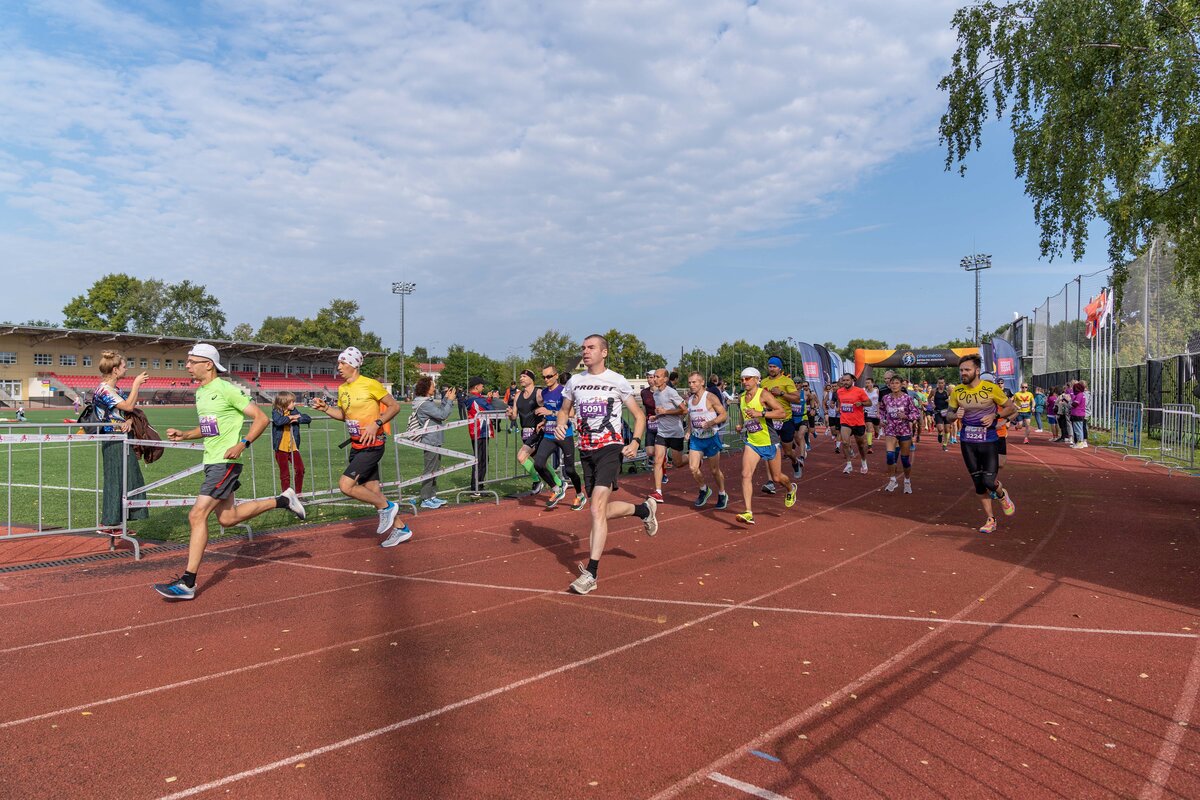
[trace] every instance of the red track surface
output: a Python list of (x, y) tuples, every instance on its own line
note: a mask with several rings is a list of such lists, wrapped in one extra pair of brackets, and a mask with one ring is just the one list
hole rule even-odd
[[(1196, 533), (1200, 484), (1100, 452), (1013, 443), (1005, 479), (1019, 507), (992, 537), (975, 533), (981, 514), (958, 455), (924, 443), (916, 455), (914, 496), (881, 494), (882, 455), (872, 456), (872, 475), (842, 475), (826, 438), (809, 459), (798, 506), (785, 511), (780, 498), (755, 498), (759, 525), (743, 530), (729, 512), (694, 511), (691, 477), (673, 471), (659, 536), (649, 540), (634, 519), (615, 524), (596, 592), (584, 598), (564, 594), (575, 561), (586, 557), (588, 515), (515, 501), (422, 514), (413, 541), (388, 551), (365, 522), (216, 547), (206, 562), (196, 601), (170, 605), (148, 588), (180, 567), (181, 554), (0, 576), (0, 796), (63, 797), (743, 798), (748, 797), (1200, 797), (1200, 740), (1192, 727), (1200, 684), (1200, 595)], [(644, 493), (648, 478), (629, 477), (623, 486)]]

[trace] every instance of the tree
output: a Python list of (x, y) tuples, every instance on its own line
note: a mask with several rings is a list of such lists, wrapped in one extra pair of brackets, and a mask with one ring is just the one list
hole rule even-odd
[(1146, 247), (1158, 231), (1177, 244), (1178, 273), (1194, 283), (1200, 278), (1200, 232), (1195, 211), (1200, 203), (1200, 126), (1196, 122), (1200, 89), (1200, 4), (1187, 0), (1018, 0), (1011, 2), (988, 2), (961, 8), (953, 18), (959, 41), (950, 72), (938, 84), (948, 95), (948, 107), (940, 122), (940, 136), (947, 149), (946, 166), (964, 172), (967, 154), (981, 147), (983, 127), (991, 116), (1009, 112), (1017, 174), (1024, 179), (1041, 232), (1041, 253), (1053, 259), (1069, 247), (1075, 261), (1083, 257), (1089, 221), (1098, 216), (1108, 224), (1108, 251), (1118, 288), (1126, 276), (1125, 263)]
[(757, 367), (761, 371), (765, 369), (767, 356), (761, 347), (749, 343), (744, 340), (738, 340), (732, 343), (724, 343), (718, 348), (713, 361), (713, 371), (729, 380), (732, 387), (740, 386), (740, 371), (748, 366)]
[(256, 341), (266, 343), (287, 344), (292, 343), (298, 335), (303, 322), (300, 318), (293, 316), (269, 316), (264, 319), (254, 337)]
[[(466, 350), (461, 344), (451, 344), (448, 350), (441, 376), (441, 383), (446, 386), (466, 387), (468, 377), (482, 377), (488, 388), (499, 388), (499, 374), (504, 368), (492, 359), (477, 352)], [(508, 380), (504, 380), (502, 385), (507, 386)]]
[(104, 275), (94, 283), (85, 294), (74, 297), (63, 309), (64, 327), (119, 332), (133, 332), (139, 327), (138, 322), (144, 320), (145, 312), (139, 309), (137, 301), (141, 298), (143, 283), (140, 279), (121, 273)]
[(221, 311), (219, 300), (209, 294), (204, 286), (185, 280), (177, 284), (168, 284), (161, 296), (164, 300), (158, 318), (155, 332), (165, 335), (186, 338), (205, 338), (222, 339), (227, 337), (224, 328), (226, 320), (225, 314)]
[(608, 368), (628, 377), (635, 377), (643, 375), (649, 370), (667, 366), (666, 358), (649, 350), (643, 341), (634, 334), (621, 332), (612, 328), (604, 335), (609, 344)]
[(531, 362), (535, 365), (535, 370), (547, 365), (553, 365), (562, 370), (572, 366), (577, 362), (581, 349), (581, 345), (569, 336), (554, 329), (550, 329), (530, 343)]
[(884, 350), (889, 349), (886, 343), (882, 340), (856, 338), (849, 341), (843, 350), (851, 358), (856, 349), (879, 350)]
[(248, 323), (239, 323), (230, 331), (229, 338), (235, 341), (253, 341), (255, 332), (253, 326)]

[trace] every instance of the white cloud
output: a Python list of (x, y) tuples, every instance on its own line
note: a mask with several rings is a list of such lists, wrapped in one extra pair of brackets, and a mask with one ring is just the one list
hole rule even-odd
[[(586, 275), (607, 274), (598, 301), (668, 272), (690, 257), (748, 239), (769, 238), (875, 167), (929, 138), (942, 99), (933, 88), (952, 41), (949, 2), (765, 3), (754, 6), (723, 0), (539, 3), (453, 2), (424, 6), (384, 2), (227, 4), (221, 24), (183, 33), (104, 6), (43, 1), (40, 8), (88, 29), (72, 48), (48, 47), (31, 36), (0, 53), (0, 239), (7, 269), (59, 270), (75, 286), (112, 269), (203, 281), (220, 294), (232, 322), (275, 313), (310, 313), (331, 296), (355, 296), (370, 314), (391, 314), (386, 284), (403, 272), (433, 304), (471, 288), (483, 302), (482, 323), (527, 316), (531, 285), (557, 278), (564, 292), (575, 295)], [(251, 296), (248, 275), (293, 275), (294, 285)], [(210, 55), (164, 50), (163, 42), (213, 43)], [(52, 315), (68, 298), (55, 296), (41, 311)], [(116, 47), (136, 47), (128, 60), (112, 55)]]

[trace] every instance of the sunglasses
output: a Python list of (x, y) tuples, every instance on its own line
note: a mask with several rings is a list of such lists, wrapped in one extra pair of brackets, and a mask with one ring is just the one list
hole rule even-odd
[(549, 373), (551, 374), (544, 374), (541, 376), (545, 379), (557, 378), (557, 374), (553, 373)]

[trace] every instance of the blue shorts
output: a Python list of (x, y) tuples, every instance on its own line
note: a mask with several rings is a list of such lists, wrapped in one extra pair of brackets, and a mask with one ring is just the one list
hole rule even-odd
[(711, 458), (720, 455), (723, 449), (722, 441), (720, 436), (716, 435), (708, 437), (699, 437), (693, 435), (689, 437), (688, 450), (701, 453), (705, 459)]
[(778, 451), (779, 445), (773, 444), (766, 446), (757, 446), (747, 443), (747, 447), (757, 453), (763, 460), (770, 461), (774, 459)]
[(1029, 413), (1022, 412), (1017, 414), (1017, 421), (1029, 421), (1033, 414)]

